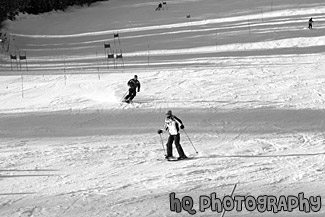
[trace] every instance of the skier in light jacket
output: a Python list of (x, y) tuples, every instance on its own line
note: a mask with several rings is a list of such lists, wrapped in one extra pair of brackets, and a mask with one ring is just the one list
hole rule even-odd
[[(166, 114), (164, 129), (169, 132), (169, 137), (166, 145), (167, 147), (167, 153), (166, 158), (168, 159), (173, 157), (172, 150), (172, 145), (174, 141), (175, 143), (175, 145), (179, 155), (178, 159), (180, 160), (182, 159), (186, 159), (187, 157), (184, 152), (181, 145), (180, 144), (180, 138), (179, 129), (184, 129), (184, 126), (181, 120), (175, 116), (173, 115), (171, 110), (169, 110)], [(161, 130), (158, 130), (158, 134), (161, 134), (163, 131), (163, 129), (159, 129)]]

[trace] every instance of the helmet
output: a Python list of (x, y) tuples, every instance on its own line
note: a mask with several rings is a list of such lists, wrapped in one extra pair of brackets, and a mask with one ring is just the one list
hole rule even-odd
[(166, 113), (167, 116), (171, 116), (172, 115), (172, 111), (170, 110), (169, 109)]

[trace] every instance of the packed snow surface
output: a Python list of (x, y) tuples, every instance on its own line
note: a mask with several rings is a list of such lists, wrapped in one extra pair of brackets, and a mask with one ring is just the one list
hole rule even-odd
[[(45, 217), (184, 216), (192, 216), (187, 212), (176, 213), (170, 210), (170, 193), (175, 192), (178, 199), (188, 195), (194, 199), (195, 216), (221, 216), (210, 209), (199, 212), (199, 196), (216, 192), (220, 198), (231, 193), (233, 186), (238, 183), (234, 195), (248, 196), (271, 195), (297, 195), (303, 191), (306, 198), (319, 195), (324, 201), (325, 191), (325, 73), (325, 3), (320, 0), (237, 0), (233, 1), (211, 0), (169, 0), (164, 10), (154, 11), (158, 3), (144, 0), (110, 0), (80, 8), (72, 7), (64, 12), (52, 12), (41, 15), (20, 15), (16, 21), (6, 21), (3, 31), (10, 35), (0, 52), (0, 216), (17, 217)], [(164, 161), (165, 144), (168, 136), (166, 132), (160, 137), (156, 132), (163, 127), (166, 110), (170, 110), (184, 122), (185, 130), (181, 130), (181, 143), (185, 152), (192, 159), (175, 162)], [(323, 205), (318, 212), (305, 213), (296, 209), (292, 212), (250, 212), (246, 210), (226, 212), (224, 216), (324, 216), (325, 209)], [(128, 89), (126, 82), (137, 73), (142, 88), (131, 105), (120, 102)], [(123, 59), (106, 59), (107, 54), (123, 54)], [(10, 55), (26, 56), (28, 60), (10, 59)], [(313, 30), (308, 30), (308, 21), (313, 16)], [(104, 49), (104, 44), (111, 47)]]

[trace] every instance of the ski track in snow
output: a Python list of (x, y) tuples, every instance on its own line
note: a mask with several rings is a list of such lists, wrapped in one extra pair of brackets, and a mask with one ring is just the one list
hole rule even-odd
[[(325, 166), (324, 101), (323, 97), (325, 60), (323, 49), (325, 45), (323, 32), (325, 4), (316, 0), (308, 4), (302, 3), (293, 4), (290, 0), (274, 2), (270, 11), (270, 1), (260, 8), (248, 6), (254, 1), (247, 0), (243, 3), (220, 4), (221, 15), (214, 14), (215, 1), (176, 0), (168, 2), (170, 8), (159, 15), (146, 13), (157, 5), (139, 0), (128, 4), (112, 0), (84, 9), (71, 11), (61, 15), (74, 14), (80, 18), (105, 11), (112, 22), (82, 28), (80, 21), (72, 28), (56, 23), (52, 29), (26, 30), (25, 26), (48, 26), (52, 18), (50, 14), (35, 19), (31, 16), (16, 22), (9, 22), (7, 27), (14, 39), (11, 44), (12, 51), (27, 52), (29, 70), (17, 70), (13, 61), (13, 71), (7, 54), (0, 50), (0, 199), (0, 215), (9, 217), (64, 216), (185, 216), (186, 212), (176, 214), (169, 211), (169, 193), (175, 192), (177, 197), (193, 196), (197, 210), (199, 196), (217, 192), (218, 197), (229, 194), (234, 184), (238, 183), (235, 195), (296, 195), (300, 192), (324, 197)], [(166, 109), (173, 109), (174, 113), (183, 120), (187, 131), (199, 154), (195, 152), (185, 133), (181, 131), (181, 142), (187, 155), (194, 159), (175, 162), (163, 161), (164, 148), (156, 131), (163, 126)], [(126, 81), (138, 73), (142, 87), (132, 104), (121, 103), (122, 95), (127, 92)], [(124, 69), (119, 61), (115, 70), (104, 58), (103, 43), (110, 43), (118, 54), (123, 48)], [(244, 212), (228, 212), (225, 216), (273, 216), (273, 213)], [(296, 211), (292, 213), (278, 213), (277, 216), (324, 216), (324, 209), (317, 213), (306, 214)], [(313, 31), (306, 29), (307, 21), (312, 15), (315, 20)], [(112, 35), (119, 32), (121, 45), (115, 45)], [(205, 213), (198, 212), (196, 216), (214, 216), (218, 214), (209, 211)], [(194, 15), (188, 21), (183, 17), (190, 12)], [(152, 18), (143, 21), (143, 13)], [(126, 21), (119, 14), (133, 18)], [(164, 144), (167, 140), (166, 132), (162, 137)], [(135, 9), (128, 14), (124, 13), (131, 7)], [(245, 9), (238, 8), (241, 4), (245, 4)], [(118, 19), (123, 26), (116, 25)], [(201, 3), (200, 11), (196, 5)]]

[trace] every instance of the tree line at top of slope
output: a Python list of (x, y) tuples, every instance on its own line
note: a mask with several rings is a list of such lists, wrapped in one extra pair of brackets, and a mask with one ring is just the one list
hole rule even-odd
[(0, 0), (0, 29), (1, 29), (3, 22), (7, 19), (11, 20), (15, 20), (16, 16), (20, 13), (34, 14), (35, 15), (52, 11), (64, 11), (67, 7), (76, 5), (79, 6), (83, 6), (85, 5), (90, 6), (92, 3), (100, 1), (109, 1), (107, 0)]

